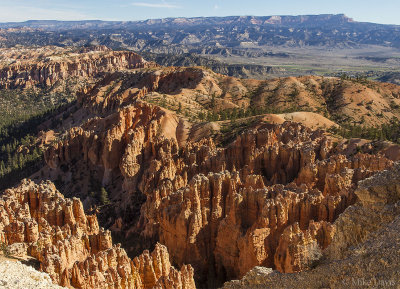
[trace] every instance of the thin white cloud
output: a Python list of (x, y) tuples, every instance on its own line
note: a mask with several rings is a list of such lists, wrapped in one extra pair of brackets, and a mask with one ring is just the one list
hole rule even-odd
[(180, 6), (179, 6), (171, 4), (165, 3), (166, 2), (160, 3), (152, 3), (138, 2), (134, 2), (130, 4), (133, 6), (140, 7), (157, 8), (163, 8), (174, 9), (178, 9), (182, 7)]
[(22, 21), (31, 20), (80, 20), (93, 19), (93, 17), (77, 11), (68, 9), (50, 9), (36, 7), (26, 6), (5, 6), (0, 9), (0, 22)]

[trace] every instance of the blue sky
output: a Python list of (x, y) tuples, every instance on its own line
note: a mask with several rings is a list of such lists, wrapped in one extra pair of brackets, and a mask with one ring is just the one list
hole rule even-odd
[(115, 20), (141, 20), (154, 18), (177, 17), (212, 16), (243, 15), (294, 15), (309, 14), (344, 13), (358, 21), (364, 21), (389, 24), (400, 24), (400, 0), (337, 0), (333, 1), (315, 0), (198, 0), (194, 1), (188, 0), (71, 0), (67, 1), (51, 0), (0, 0), (0, 22), (15, 21), (22, 21), (33, 19), (77, 20), (88, 19)]

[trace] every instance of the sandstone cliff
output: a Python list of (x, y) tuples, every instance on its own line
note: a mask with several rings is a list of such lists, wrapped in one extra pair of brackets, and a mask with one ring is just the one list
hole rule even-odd
[(157, 66), (153, 63), (145, 61), (142, 57), (132, 52), (123, 51), (121, 52), (114, 52), (102, 47), (91, 50), (85, 50), (74, 52), (66, 50), (60, 51), (56, 50), (59, 54), (56, 53), (47, 55), (43, 52), (32, 55), (28, 62), (26, 59), (16, 58), (11, 64), (1, 67), (0, 65), (0, 88), (27, 88), (35, 86), (49, 87), (60, 81), (75, 78), (73, 77), (88, 78), (93, 77), (102, 72), (107, 72), (119, 70)]
[(77, 199), (66, 199), (58, 192), (53, 184), (49, 182), (38, 184), (25, 180), (17, 188), (6, 190), (0, 199), (0, 242), (19, 248), (19, 254), (27, 254), (40, 261), (40, 269), (49, 274), (54, 282), (63, 286), (78, 288), (194, 288), (193, 271), (191, 266), (182, 266), (180, 272), (170, 265), (169, 255), (165, 246), (157, 244), (153, 252), (146, 251), (141, 255), (131, 260), (119, 245), (113, 245), (110, 232), (99, 227), (96, 216), (85, 214), (81, 202)]

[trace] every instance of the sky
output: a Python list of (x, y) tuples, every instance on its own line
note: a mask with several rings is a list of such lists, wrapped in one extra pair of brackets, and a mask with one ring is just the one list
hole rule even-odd
[(0, 22), (35, 20), (87, 20), (91, 19), (133, 21), (159, 18), (174, 17), (221, 16), (244, 15), (266, 16), (275, 15), (335, 14), (343, 13), (357, 21), (381, 23), (386, 24), (400, 24), (400, 0), (336, 0), (332, 1), (320, 0), (194, 0), (71, 0), (66, 1), (54, 0), (0, 0)]

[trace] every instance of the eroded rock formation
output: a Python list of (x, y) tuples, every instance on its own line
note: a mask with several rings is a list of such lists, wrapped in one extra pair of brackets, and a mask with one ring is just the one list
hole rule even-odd
[(0, 68), (0, 88), (27, 88), (35, 86), (51, 86), (62, 80), (71, 79), (75, 77), (79, 77), (88, 78), (93, 77), (102, 72), (107, 72), (119, 70), (149, 67), (153, 67), (157, 64), (145, 61), (142, 57), (135, 53), (126, 51), (120, 52), (114, 52), (107, 49), (97, 49), (91, 50), (83, 50), (78, 53), (69, 51), (63, 51), (55, 55), (50, 55), (42, 59), (43, 53), (36, 55), (37, 59), (34, 58), (29, 61), (22, 61), (18, 59), (11, 64)]
[(115, 211), (113, 228), (127, 232), (126, 236), (137, 234), (146, 239), (158, 240), (169, 249), (173, 262), (179, 265), (189, 263), (194, 267), (199, 280), (215, 280), (216, 283), (242, 276), (255, 266), (261, 265), (275, 268), (283, 272), (296, 272), (309, 268), (321, 255), (321, 251), (330, 244), (335, 231), (331, 224), (345, 209), (356, 201), (354, 193), (357, 182), (392, 165), (391, 161), (380, 155), (359, 154), (351, 156), (342, 155), (337, 153), (331, 140), (320, 131), (313, 131), (299, 124), (287, 122), (281, 125), (262, 124), (256, 129), (245, 132), (225, 148), (218, 148), (210, 138), (195, 143), (188, 141), (184, 142), (178, 137), (181, 120), (156, 106), (137, 101), (134, 105), (128, 106), (105, 118), (92, 120), (80, 128), (71, 130), (69, 137), (46, 152), (46, 161), (53, 169), (76, 162), (83, 155), (83, 160), (93, 166), (101, 168), (103, 185), (109, 185), (122, 178), (122, 191), (111, 195), (114, 200), (120, 199), (119, 206), (125, 210), (131, 205), (132, 196), (139, 192), (147, 197), (141, 208), (141, 217), (133, 221)]
[(6, 190), (0, 199), (0, 242), (10, 245), (19, 243), (24, 252), (40, 261), (40, 269), (49, 274), (54, 282), (66, 287), (83, 288), (176, 288), (188, 289), (195, 288), (193, 277), (194, 272), (191, 266), (182, 266), (180, 272), (171, 266), (166, 246), (157, 243), (153, 252), (146, 251), (141, 255), (131, 260), (119, 245), (113, 245), (110, 232), (99, 227), (96, 216), (85, 214), (80, 199), (66, 199), (58, 192), (53, 184), (49, 182), (38, 184), (25, 180), (17, 188)]
[[(26, 182), (16, 189), (8, 190), (0, 200), (0, 241), (12, 246), (13, 250), (31, 255), (40, 261), (42, 270), (49, 273), (54, 281), (65, 286), (84, 288), (194, 288), (194, 273), (199, 284), (214, 288), (226, 280), (243, 277), (255, 266), (265, 266), (286, 273), (299, 272), (315, 266), (323, 254), (342, 258), (349, 247), (368, 237), (362, 226), (378, 226), (386, 217), (366, 205), (357, 211), (360, 218), (356, 223), (348, 214), (358, 198), (364, 204), (379, 202), (379, 197), (355, 193), (359, 182), (393, 165), (389, 158), (393, 153), (379, 154), (373, 144), (367, 144), (369, 153), (356, 153), (360, 147), (349, 142), (336, 145), (323, 131), (311, 129), (298, 123), (285, 121), (312, 118), (312, 127), (337, 126), (325, 118), (302, 112), (247, 118), (254, 108), (271, 106), (284, 110), (312, 106), (316, 111), (343, 117), (352, 117), (355, 102), (346, 103), (349, 97), (364, 91), (359, 103), (370, 103), (372, 110), (386, 112), (376, 122), (386, 122), (398, 112), (388, 109), (398, 102), (399, 86), (355, 83), (334, 78), (307, 77), (278, 79), (268, 81), (240, 80), (223, 76), (201, 68), (159, 68), (130, 52), (114, 52), (101, 48), (94, 51), (82, 51), (66, 55), (46, 54), (35, 65), (21, 60), (0, 69), (0, 87), (56, 86), (56, 82), (78, 78), (84, 81), (99, 75), (88, 83), (81, 81), (78, 101), (71, 110), (66, 112), (50, 141), (44, 140), (46, 166), (33, 177), (40, 179), (53, 179), (62, 194), (81, 198), (66, 199), (49, 183), (35, 184)], [(235, 122), (205, 123), (200, 121), (211, 109), (213, 113), (229, 112), (244, 118), (241, 124), (248, 129), (235, 131)], [(84, 210), (98, 213), (101, 224), (115, 232), (122, 245), (113, 245), (110, 232), (100, 228), (96, 216), (84, 214)], [(223, 142), (212, 134), (224, 135), (223, 126), (233, 128), (232, 137)], [(376, 217), (376, 222), (369, 222), (372, 215)], [(355, 232), (354, 240), (350, 238), (350, 231)], [(181, 267), (179, 272), (171, 264)], [(106, 197), (98, 197), (105, 191)], [(155, 247), (151, 254), (147, 249)]]
[(400, 164), (396, 163), (392, 168), (376, 174), (360, 182), (355, 192), (359, 200), (354, 205), (347, 208), (333, 224), (333, 228), (336, 232), (331, 243), (323, 253), (325, 258), (317, 264), (313, 270), (294, 274), (283, 274), (264, 267), (257, 267), (248, 272), (242, 280), (237, 280), (226, 283), (222, 288), (229, 289), (254, 288), (292, 288), (296, 287), (307, 288), (347, 288), (366, 287), (371, 288), (398, 287), (400, 280), (399, 272), (400, 266), (398, 254), (399, 249), (400, 203), (399, 187), (400, 183)]

